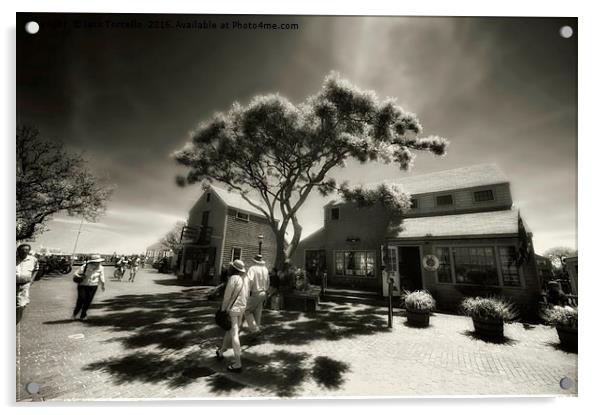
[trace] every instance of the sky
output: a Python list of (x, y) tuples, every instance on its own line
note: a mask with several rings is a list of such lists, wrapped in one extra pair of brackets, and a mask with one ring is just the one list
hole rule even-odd
[[(96, 223), (83, 223), (77, 252), (127, 253), (142, 252), (182, 219), (202, 192), (199, 186), (176, 187), (175, 175), (186, 172), (169, 156), (186, 142), (190, 131), (200, 122), (229, 107), (235, 101), (245, 103), (258, 94), (278, 92), (297, 103), (318, 91), (325, 76), (333, 69), (361, 88), (374, 90), (381, 98), (394, 97), (407, 110), (418, 114), (425, 132), (450, 139), (449, 153), (443, 158), (419, 153), (411, 173), (392, 165), (351, 163), (332, 172), (337, 179), (362, 184), (482, 163), (496, 163), (510, 179), (513, 200), (533, 233), (536, 253), (555, 246), (577, 247), (577, 20), (570, 18), (465, 18), (391, 17), (104, 15), (19, 14), (17, 28), (34, 19), (40, 23), (40, 33), (33, 35), (17, 30), (17, 122), (36, 126), (46, 138), (63, 142), (70, 151), (83, 154), (93, 172), (113, 183), (116, 188), (105, 215)], [(72, 252), (81, 218), (57, 214), (33, 244)], [(296, 23), (298, 30), (273, 30), (174, 28), (178, 21), (193, 23), (253, 22)], [(305, 236), (321, 227), (322, 206), (330, 200), (314, 193), (299, 212)], [(563, 39), (558, 32), (563, 25), (573, 26), (573, 38)], [(167, 21), (173, 28), (148, 28), (150, 22)], [(136, 21), (141, 27), (114, 27)]]

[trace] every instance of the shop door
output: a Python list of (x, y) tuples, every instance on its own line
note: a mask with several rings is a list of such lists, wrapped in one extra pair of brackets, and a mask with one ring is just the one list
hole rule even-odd
[(305, 253), (305, 269), (309, 280), (311, 284), (321, 285), (321, 277), (322, 273), (326, 271), (326, 255), (324, 250), (307, 250)]
[(420, 256), (420, 247), (399, 247), (399, 270), (401, 289), (411, 291), (423, 289)]

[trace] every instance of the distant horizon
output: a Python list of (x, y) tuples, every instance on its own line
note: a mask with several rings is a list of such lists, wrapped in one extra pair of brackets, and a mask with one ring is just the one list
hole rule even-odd
[[(575, 18), (494, 18), (302, 16), (262, 16), (261, 21), (297, 23), (299, 29), (274, 32), (256, 31), (167, 31), (108, 29), (63, 31), (51, 22), (60, 14), (17, 14), (18, 26), (35, 16), (45, 35), (36, 37), (17, 31), (17, 123), (35, 125), (44, 137), (63, 142), (68, 150), (84, 154), (91, 170), (117, 186), (105, 215), (95, 223), (84, 223), (77, 250), (90, 253), (143, 252), (180, 221), (186, 220), (188, 211), (201, 194), (200, 186), (176, 187), (175, 176), (185, 172), (169, 155), (188, 140), (190, 130), (216, 112), (227, 110), (235, 100), (246, 104), (254, 95), (277, 92), (298, 103), (318, 91), (325, 76), (333, 69), (362, 89), (374, 90), (381, 98), (394, 97), (406, 109), (417, 114), (425, 128), (425, 135), (434, 134), (450, 139), (449, 153), (444, 159), (418, 153), (413, 171), (406, 173), (391, 165), (350, 161), (346, 168), (334, 168), (332, 175), (353, 185), (396, 180), (403, 177), (493, 162), (508, 176), (515, 205), (533, 233), (535, 251), (539, 253), (556, 246), (577, 247), (577, 36), (565, 40), (558, 35), (562, 25), (578, 26)], [(34, 249), (44, 245), (71, 253), (81, 218), (58, 214), (48, 224), (48, 230), (31, 243)], [(331, 199), (313, 193), (298, 213), (305, 237), (322, 226), (322, 206)], [(62, 15), (66, 19), (93, 19), (105, 15), (75, 14)], [(211, 21), (231, 20), (233, 16), (211, 15)], [(127, 15), (143, 22), (154, 15)]]

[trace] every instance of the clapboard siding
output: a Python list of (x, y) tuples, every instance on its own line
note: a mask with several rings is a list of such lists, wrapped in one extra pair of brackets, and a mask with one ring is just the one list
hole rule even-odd
[(231, 252), (233, 247), (242, 248), (242, 259), (247, 266), (252, 263), (252, 259), (258, 252), (258, 235), (263, 234), (262, 252), (266, 265), (270, 268), (274, 266), (276, 254), (276, 238), (266, 218), (250, 215), (248, 222), (236, 218), (236, 210), (228, 207), (226, 218), (226, 228), (224, 246), (222, 254), (224, 264), (228, 264), (231, 260)]
[[(418, 207), (406, 213), (406, 217), (420, 216), (436, 214), (452, 214), (500, 209), (509, 209), (512, 205), (509, 183), (500, 184), (476, 187), (471, 188), (423, 194), (418, 194), (413, 196), (417, 201)], [(474, 199), (474, 192), (485, 190), (492, 190), (494, 197), (493, 201), (477, 202)], [(453, 205), (445, 206), (436, 206), (436, 197), (443, 195), (452, 195), (453, 199)]]

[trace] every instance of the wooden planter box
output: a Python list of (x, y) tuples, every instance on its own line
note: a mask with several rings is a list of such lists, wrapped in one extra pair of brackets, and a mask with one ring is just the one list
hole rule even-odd
[(504, 338), (504, 324), (503, 320), (484, 319), (476, 317), (472, 317), (474, 328), (476, 333), (482, 337), (491, 338)]
[(422, 310), (418, 310), (406, 309), (407, 324), (418, 327), (425, 327), (429, 326), (430, 316), (430, 311)]
[(557, 333), (561, 344), (567, 347), (576, 348), (578, 343), (578, 332), (577, 328), (565, 327), (560, 326), (556, 326)]

